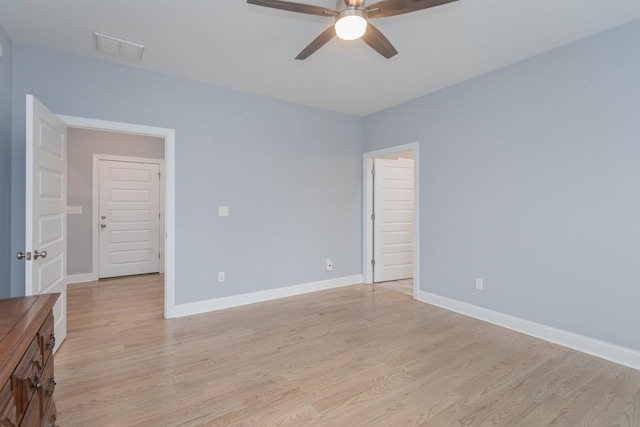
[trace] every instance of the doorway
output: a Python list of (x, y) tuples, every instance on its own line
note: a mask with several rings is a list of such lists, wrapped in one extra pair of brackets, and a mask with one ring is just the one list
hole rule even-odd
[[(164, 211), (164, 216), (161, 220), (160, 228), (165, 230), (159, 241), (161, 248), (160, 272), (164, 271), (164, 317), (168, 319), (174, 317), (175, 303), (175, 131), (171, 129), (152, 127), (148, 126), (63, 115), (59, 115), (59, 117), (68, 128), (109, 132), (157, 138), (164, 143), (164, 160), (160, 192), (161, 201)], [(93, 239), (93, 276), (92, 280), (97, 280), (98, 265), (99, 261), (96, 255), (98, 254), (97, 239)], [(94, 231), (100, 226), (97, 220), (99, 216), (93, 215), (93, 220), (96, 221)], [(108, 155), (102, 158), (109, 159)], [(96, 213), (99, 207), (95, 206)]]
[(364, 283), (377, 285), (417, 297), (419, 286), (419, 229), (418, 176), (419, 170), (418, 143), (413, 143), (365, 153), (363, 157), (364, 172), (363, 187), (363, 237)]

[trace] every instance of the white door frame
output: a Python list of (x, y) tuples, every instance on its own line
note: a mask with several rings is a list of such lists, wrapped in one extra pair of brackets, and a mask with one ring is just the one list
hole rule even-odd
[(373, 179), (371, 172), (375, 158), (392, 154), (410, 151), (413, 152), (414, 164), (414, 198), (413, 239), (413, 297), (417, 300), (419, 287), (419, 206), (419, 143), (416, 142), (363, 153), (363, 282), (366, 284), (373, 284), (373, 267), (371, 263), (373, 252), (373, 228), (371, 225), (371, 217), (373, 213)]
[(175, 129), (155, 127), (87, 118), (62, 115), (57, 116), (69, 127), (105, 131), (109, 131), (163, 138), (165, 145), (165, 186), (164, 190), (165, 196), (164, 210), (165, 214), (165, 237), (164, 242), (165, 252), (164, 269), (165, 273), (164, 290), (164, 317), (168, 319), (175, 317), (175, 195)]
[(164, 200), (165, 186), (165, 161), (162, 159), (156, 159), (111, 155), (99, 154), (93, 153), (92, 178), (92, 274), (91, 272), (92, 281), (99, 280), (99, 222), (97, 212), (99, 212), (100, 189), (99, 184), (99, 161), (112, 161), (154, 164), (159, 165), (160, 176), (159, 199), (160, 205), (159, 234), (159, 244), (160, 260), (159, 273), (164, 274), (165, 245), (162, 236), (166, 234), (165, 225), (165, 204)]

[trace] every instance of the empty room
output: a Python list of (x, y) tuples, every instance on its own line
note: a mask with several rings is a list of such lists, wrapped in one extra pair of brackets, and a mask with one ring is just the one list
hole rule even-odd
[(639, 0), (338, 0), (94, 1), (0, 0), (0, 426), (530, 426), (640, 427), (640, 16)]

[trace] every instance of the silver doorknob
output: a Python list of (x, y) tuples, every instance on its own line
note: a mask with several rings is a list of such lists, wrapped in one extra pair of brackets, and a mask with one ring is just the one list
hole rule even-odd
[(104, 224), (102, 224), (99, 226), (103, 229), (106, 228), (107, 225), (103, 223)]
[(27, 260), (31, 260), (31, 252), (27, 252), (26, 254), (22, 252), (18, 252), (16, 256), (18, 260), (26, 259)]
[(35, 260), (36, 260), (40, 257), (42, 257), (44, 260), (47, 256), (47, 252), (46, 251), (38, 252), (38, 250), (35, 250), (33, 254), (34, 261)]

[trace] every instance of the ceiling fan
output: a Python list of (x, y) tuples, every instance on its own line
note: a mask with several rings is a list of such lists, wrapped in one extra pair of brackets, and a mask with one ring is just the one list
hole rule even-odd
[(334, 17), (335, 23), (316, 38), (294, 59), (299, 60), (304, 60), (323, 46), (336, 35), (343, 40), (355, 40), (360, 38), (367, 44), (387, 59), (395, 56), (398, 52), (385, 36), (374, 26), (368, 23), (368, 19), (379, 18), (398, 15), (438, 6), (458, 0), (385, 0), (376, 2), (369, 6), (365, 6), (364, 0), (338, 0), (336, 9), (332, 9), (311, 5), (278, 0), (247, 0), (247, 3), (272, 8), (301, 13), (322, 16)]

